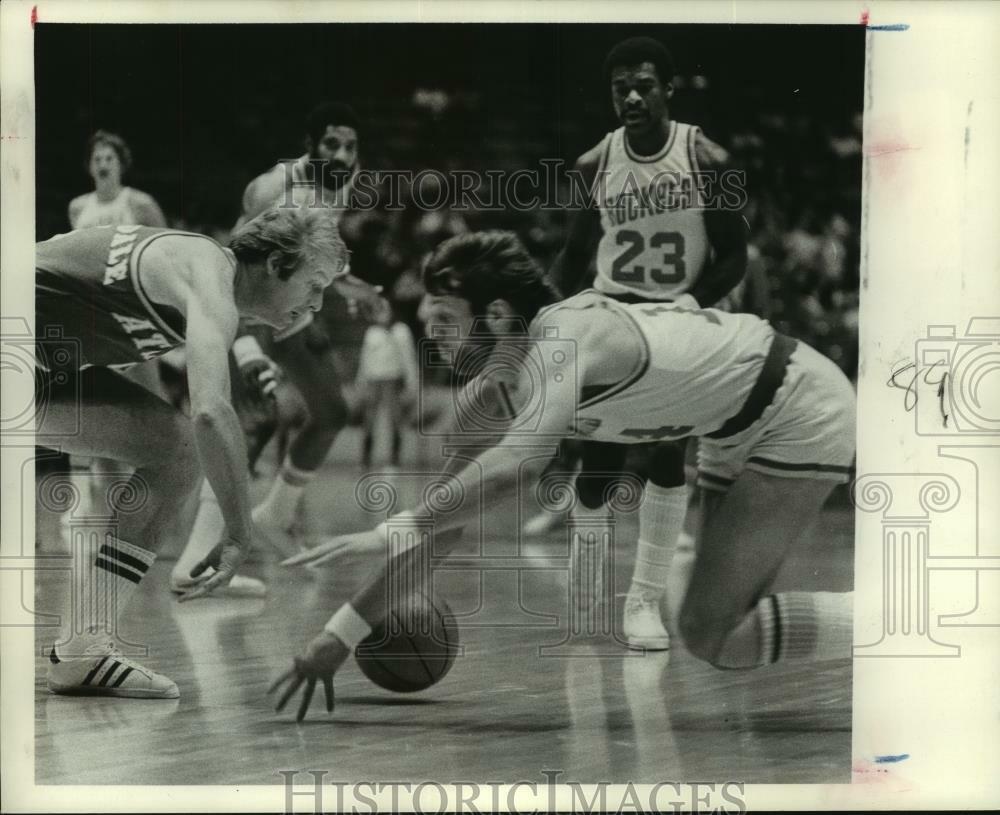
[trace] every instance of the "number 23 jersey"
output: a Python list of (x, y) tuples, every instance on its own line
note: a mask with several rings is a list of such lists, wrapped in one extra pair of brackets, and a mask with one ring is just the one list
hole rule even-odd
[(634, 293), (648, 299), (671, 299), (690, 290), (709, 258), (710, 250), (696, 177), (695, 141), (699, 128), (693, 125), (672, 121), (666, 143), (659, 152), (651, 156), (638, 156), (628, 145), (623, 127), (607, 135), (593, 190), (600, 216), (603, 234), (598, 245), (595, 289), (610, 294)]

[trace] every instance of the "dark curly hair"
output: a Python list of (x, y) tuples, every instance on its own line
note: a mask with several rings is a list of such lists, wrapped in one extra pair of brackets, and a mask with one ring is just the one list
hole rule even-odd
[(606, 79), (610, 79), (612, 71), (617, 67), (629, 67), (638, 65), (644, 62), (651, 62), (655, 67), (661, 84), (671, 83), (676, 73), (675, 63), (670, 53), (664, 45), (651, 37), (640, 36), (629, 38), (618, 43), (609, 51), (604, 64), (604, 74)]
[(319, 143), (329, 125), (350, 127), (354, 129), (359, 139), (361, 138), (362, 124), (360, 118), (353, 108), (345, 103), (336, 101), (327, 101), (316, 106), (309, 114), (306, 120), (306, 132), (312, 146)]
[(488, 305), (496, 299), (506, 300), (518, 315), (528, 324), (539, 310), (561, 299), (561, 295), (537, 262), (531, 256), (514, 232), (494, 230), (465, 234), (450, 238), (439, 244), (425, 262), (423, 270), (424, 286), (430, 294), (458, 296), (469, 302), (475, 316), (485, 316)]

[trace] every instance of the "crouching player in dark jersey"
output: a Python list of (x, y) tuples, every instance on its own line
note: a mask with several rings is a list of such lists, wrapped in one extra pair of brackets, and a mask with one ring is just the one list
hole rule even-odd
[[(55, 693), (86, 693), (149, 698), (176, 698), (176, 683), (120, 654), (115, 644), (115, 631), (133, 593), (155, 559), (160, 533), (196, 484), (200, 468), (214, 487), (226, 522), (221, 544), (191, 574), (200, 578), (181, 600), (203, 596), (230, 582), (252, 541), (244, 434), (231, 404), (228, 355), (241, 317), (251, 317), (281, 329), (321, 306), (324, 289), (344, 270), (348, 256), (334, 221), (323, 211), (282, 209), (266, 212), (236, 232), (228, 248), (198, 234), (128, 224), (79, 230), (37, 244), (36, 258), (37, 440), (40, 445), (80, 455), (108, 457), (136, 468), (116, 504), (111, 534), (87, 555), (85, 577), (71, 614), (74, 635), (63, 634), (50, 650), (48, 686)], [(184, 344), (187, 357), (191, 418), (116, 371), (157, 357)]]
[[(773, 591), (773, 578), (837, 483), (848, 481), (854, 454), (855, 396), (849, 381), (834, 363), (806, 345), (782, 335), (755, 316), (669, 303), (623, 303), (593, 288), (561, 301), (513, 233), (466, 234), (441, 243), (424, 266), (430, 328), (446, 325), (456, 332), (457, 355), (476, 321), (486, 319), (497, 333), (519, 323), (529, 329), (498, 338), (510, 358), (524, 359), (511, 393), (515, 410), (519, 401), (536, 408), (531, 433), (543, 439), (585, 435), (597, 441), (634, 445), (646, 430), (699, 439), (699, 482), (705, 489), (698, 552), (679, 618), (679, 631), (690, 653), (719, 668), (751, 668), (779, 661), (849, 658), (852, 638), (852, 593)], [(407, 554), (443, 554), (442, 534), (473, 522), (480, 506), (476, 500), (449, 507), (435, 496), (392, 520), (404, 527), (402, 537), (390, 542), (387, 523), (365, 533), (336, 537), (287, 562), (320, 563), (354, 553), (375, 559), (399, 552), (388, 567), (390, 576)], [(386, 615), (386, 573), (339, 610), (271, 689), (284, 688), (278, 708), (305, 684), (301, 717), (318, 680), (332, 693), (332, 676), (353, 648)], [(514, 431), (459, 472), (450, 486), (452, 495), (491, 495), (519, 478), (524, 452)], [(551, 337), (571, 342), (574, 352), (552, 353)], [(531, 399), (539, 380), (545, 383), (544, 399)], [(436, 535), (425, 536), (418, 530), (429, 521)], [(412, 519), (414, 534), (404, 530)]]

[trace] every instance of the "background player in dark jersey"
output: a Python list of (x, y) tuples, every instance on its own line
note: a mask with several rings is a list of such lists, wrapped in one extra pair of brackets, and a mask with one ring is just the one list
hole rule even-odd
[[(253, 511), (256, 528), (288, 555), (301, 497), (322, 464), (339, 432), (346, 425), (348, 412), (333, 354), (322, 326), (317, 324), (308, 312), (294, 325), (280, 332), (253, 331), (268, 355), (275, 360), (305, 400), (308, 417), (293, 439), (266, 498)], [(336, 220), (349, 205), (353, 182), (359, 166), (360, 121), (354, 111), (344, 103), (328, 102), (315, 107), (307, 119), (307, 152), (292, 162), (281, 162), (249, 183), (244, 193), (239, 224), (267, 209), (292, 206), (320, 207)], [(189, 566), (202, 558), (215, 545), (215, 533), (222, 521), (209, 487), (203, 491), (191, 537), (175, 568), (172, 580), (175, 586), (182, 586)], [(376, 290), (351, 275), (337, 282), (334, 293), (361, 299), (378, 297)]]
[[(228, 354), (241, 317), (252, 317), (280, 330), (322, 303), (323, 291), (346, 266), (346, 252), (335, 223), (324, 210), (272, 210), (247, 223), (225, 248), (203, 235), (136, 226), (98, 227), (57, 236), (37, 245), (36, 293), (38, 444), (81, 455), (110, 457), (136, 468), (116, 506), (115, 532), (97, 547), (76, 611), (86, 616), (73, 622), (82, 635), (61, 639), (50, 651), (49, 688), (58, 693), (95, 692), (118, 696), (173, 698), (179, 694), (174, 682), (120, 655), (111, 637), (130, 596), (154, 560), (163, 529), (195, 484), (200, 467), (214, 487), (225, 519), (225, 533), (211, 558), (198, 565), (192, 574), (200, 580), (182, 599), (196, 598), (225, 585), (234, 575), (252, 539), (246, 449), (241, 428), (230, 401)], [(113, 370), (153, 359), (182, 344), (187, 350), (191, 418)]]
[[(564, 248), (555, 260), (550, 274), (567, 297), (587, 284), (624, 301), (671, 301), (710, 306), (724, 298), (745, 276), (747, 257), (747, 229), (740, 213), (740, 195), (720, 196), (739, 179), (726, 151), (703, 135), (700, 128), (672, 119), (669, 111), (675, 68), (671, 55), (661, 43), (645, 36), (620, 41), (609, 51), (604, 66), (619, 127), (577, 160), (575, 167), (586, 195), (584, 205), (574, 214)], [(625, 639), (633, 647), (660, 650), (670, 645), (660, 614), (660, 604), (666, 588), (668, 568), (684, 522), (687, 503), (683, 441), (664, 441), (647, 448), (643, 470), (649, 481), (640, 513), (638, 552), (623, 619)], [(581, 458), (576, 484), (580, 500), (575, 513), (590, 516), (590, 522), (607, 517), (606, 499), (615, 474), (626, 467), (627, 446), (584, 441), (564, 443), (561, 459), (554, 464), (568, 473), (574, 472), (573, 451)]]

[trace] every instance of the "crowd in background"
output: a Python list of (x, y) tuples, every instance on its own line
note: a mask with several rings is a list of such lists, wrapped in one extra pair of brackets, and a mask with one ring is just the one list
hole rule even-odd
[[(678, 78), (674, 117), (701, 125), (708, 136), (723, 145), (747, 174), (750, 274), (766, 291), (766, 302), (757, 304), (777, 329), (813, 344), (854, 378), (857, 366), (861, 145), (861, 116), (831, 109), (828, 114), (769, 110), (766, 99), (737, 110), (718, 111), (707, 78)], [(562, 160), (565, 167), (614, 126), (597, 99), (592, 109), (575, 118), (554, 116), (536, 97), (509, 92), (501, 99), (482, 93), (420, 88), (367, 105), (362, 146), (364, 166), (371, 170), (511, 172), (527, 168), (540, 170), (542, 160)], [(400, 208), (378, 207), (355, 212), (342, 221), (342, 231), (352, 251), (352, 271), (385, 288), (401, 318), (421, 337), (416, 311), (422, 292), (419, 273), (422, 258), (441, 239), (469, 230), (500, 228), (516, 230), (539, 261), (548, 266), (564, 241), (568, 223), (567, 209), (506, 207), (499, 210), (458, 209), (446, 206), (426, 210), (412, 204), (414, 191), (404, 182), (399, 189)], [(199, 177), (193, 205), (181, 214), (164, 205), (170, 226), (203, 232), (225, 243), (235, 219), (242, 189), (239, 168), (219, 166), (220, 183)], [(344, 364), (352, 368), (350, 349), (360, 347), (366, 326), (340, 303), (330, 302), (332, 338), (342, 347)], [(424, 201), (435, 199), (437, 179), (424, 175), (419, 192)], [(58, 223), (58, 212), (40, 213), (40, 222)], [(276, 157), (296, 157), (299, 145), (291, 144)], [(248, 180), (265, 167), (247, 166), (241, 176)], [(560, 196), (568, 197), (568, 181), (560, 174)], [(142, 143), (135, 143), (138, 165), (144, 160)], [(553, 157), (554, 142), (571, 148)], [(43, 195), (39, 203), (55, 202), (63, 196)], [(250, 111), (246, 125), (257, 132)]]

